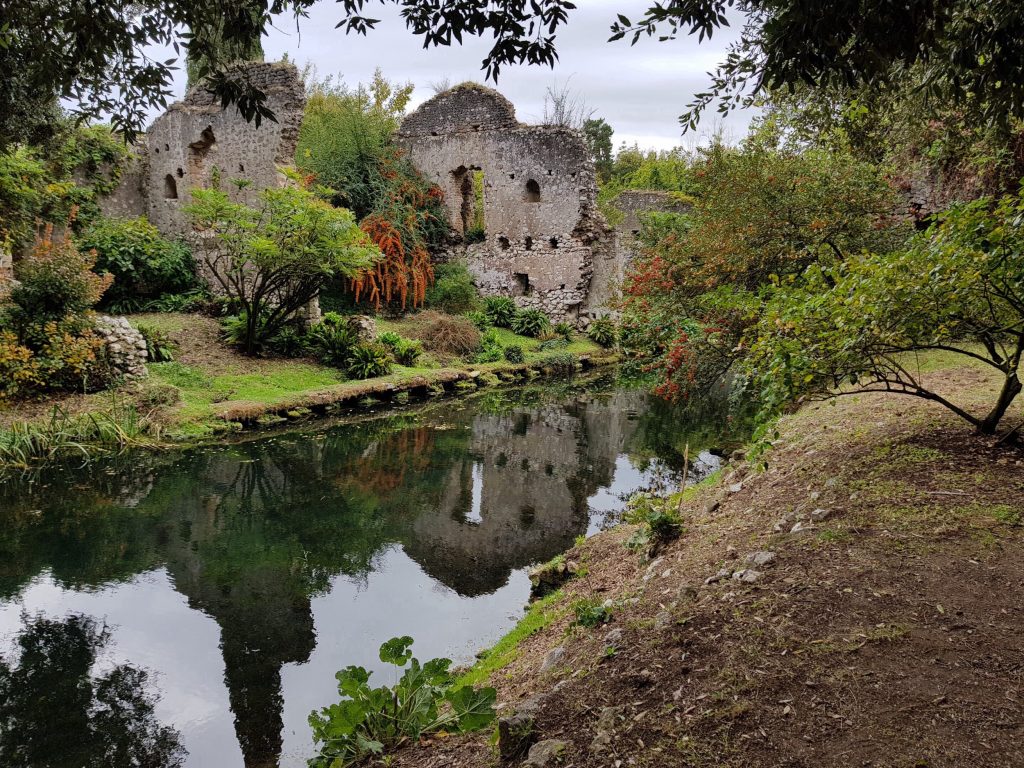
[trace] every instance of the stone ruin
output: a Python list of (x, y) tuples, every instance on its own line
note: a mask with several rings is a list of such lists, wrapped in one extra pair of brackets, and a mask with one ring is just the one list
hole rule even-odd
[(540, 309), (557, 320), (579, 321), (589, 309), (588, 297), (596, 257), (604, 258), (612, 245), (611, 231), (596, 206), (597, 188), (593, 165), (585, 142), (577, 132), (561, 127), (529, 126), (518, 123), (513, 105), (497, 92), (474, 84), (463, 84), (433, 97), (403, 120), (397, 138), (418, 170), (443, 190), (453, 228), (462, 238), (442, 258), (463, 258), (482, 294), (513, 296), (518, 306)]
[[(218, 186), (234, 201), (254, 205), (261, 190), (285, 184), (285, 178), (280, 169), (293, 164), (305, 103), (304, 85), (295, 66), (287, 62), (259, 63), (245, 65), (245, 77), (265, 91), (277, 121), (247, 122), (234, 107), (225, 109), (214, 95), (202, 87), (193, 87), (182, 101), (175, 103), (153, 123), (139, 144), (117, 190), (103, 201), (103, 213), (113, 216), (145, 216), (166, 236), (184, 236), (192, 232), (182, 208), (189, 202), (191, 189)], [(248, 184), (241, 189), (235, 180), (245, 180)]]
[(587, 144), (578, 132), (564, 127), (530, 126), (518, 122), (513, 105), (501, 93), (469, 82), (435, 96), (404, 119), (397, 136), (416, 168), (443, 190), (453, 228), (460, 238), (439, 258), (464, 260), (482, 294), (512, 296), (519, 307), (540, 309), (554, 319), (584, 325), (593, 317), (607, 312), (630, 259), (641, 212), (654, 210), (678, 212), (686, 207), (666, 192), (629, 191), (612, 203), (624, 213), (623, 222), (613, 229), (597, 208), (597, 183)]
[[(469, 82), (433, 97), (404, 119), (396, 137), (417, 169), (443, 190), (454, 235), (437, 260), (463, 259), (482, 294), (512, 296), (519, 307), (540, 309), (556, 320), (586, 325), (590, 318), (607, 312), (631, 256), (641, 211), (680, 211), (685, 207), (666, 192), (625, 191), (612, 203), (625, 215), (613, 229), (598, 210), (596, 177), (587, 146), (580, 133), (563, 127), (531, 126), (518, 123), (513, 105), (498, 92)], [(114, 216), (145, 216), (166, 236), (191, 236), (191, 229), (182, 210), (192, 189), (219, 185), (234, 201), (253, 204), (261, 190), (286, 183), (281, 169), (293, 164), (305, 103), (305, 87), (292, 63), (258, 63), (246, 64), (244, 76), (265, 90), (278, 122), (251, 123), (199, 86), (155, 121), (133, 154), (116, 191), (101, 202), (104, 214)], [(245, 187), (232, 181), (246, 179)]]

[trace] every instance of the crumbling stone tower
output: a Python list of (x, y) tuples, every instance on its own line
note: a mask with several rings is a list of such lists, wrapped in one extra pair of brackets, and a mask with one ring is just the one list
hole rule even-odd
[[(206, 188), (218, 184), (235, 201), (253, 204), (261, 190), (281, 185), (285, 180), (278, 168), (292, 165), (305, 105), (304, 85), (295, 66), (286, 62), (244, 64), (244, 76), (267, 93), (269, 106), (275, 114), (277, 122), (263, 121), (260, 126), (245, 120), (235, 107), (223, 108), (216, 97), (200, 85), (191, 89), (183, 100), (174, 104), (152, 124), (140, 144), (116, 191), (102, 203), (106, 215), (130, 216), (144, 215), (166, 236), (190, 235), (191, 229), (181, 208), (189, 202), (191, 188)], [(241, 189), (232, 182), (236, 179), (246, 179), (249, 185)]]
[(469, 82), (433, 97), (404, 119), (397, 138), (418, 170), (444, 191), (452, 224), (463, 240), (443, 257), (463, 257), (483, 295), (511, 295), (519, 306), (539, 308), (558, 320), (585, 322), (587, 301), (595, 256), (612, 247), (611, 233), (596, 206), (597, 186), (593, 167), (585, 141), (577, 132), (561, 127), (528, 126), (518, 123), (512, 103), (495, 91)]

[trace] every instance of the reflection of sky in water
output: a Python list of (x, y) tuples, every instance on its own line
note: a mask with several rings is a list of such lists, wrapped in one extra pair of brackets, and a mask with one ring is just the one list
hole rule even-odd
[[(595, 532), (638, 488), (678, 488), (678, 455), (659, 456), (665, 424), (656, 424), (656, 438), (634, 450), (641, 411), (635, 393), (599, 402), (587, 397), (564, 406), (479, 415), (462, 404), (440, 424), (360, 437), (359, 431), (275, 438), (156, 470), (144, 488), (122, 547), (131, 554), (152, 549), (152, 569), (118, 584), (64, 588), (44, 569), (26, 581), (14, 599), (0, 605), (0, 651), (10, 652), (25, 613), (61, 617), (78, 612), (108, 623), (113, 636), (98, 658), (96, 673), (126, 663), (150, 671), (158, 720), (179, 730), (192, 768), (243, 766), (241, 737), (281, 723), (281, 766), (304, 766), (312, 748), (307, 719), (310, 711), (338, 700), (334, 672), (352, 663), (375, 671), (378, 683), (393, 681), (393, 668), (382, 669), (376, 650), (389, 637), (409, 634), (419, 659), (443, 655), (465, 664), (514, 625), (528, 596), (527, 562), (547, 559), (570, 545), (577, 534)], [(295, 543), (318, 569), (327, 569), (326, 589), (297, 591)], [(335, 566), (346, 558), (331, 547), (361, 552), (374, 546), (370, 570), (347, 576)], [(268, 469), (256, 479), (255, 506), (238, 491), (240, 474), (261, 463)], [(243, 685), (256, 686), (247, 700), (251, 720), (237, 723), (231, 708)], [(689, 475), (693, 482), (717, 466), (715, 457), (701, 453)], [(278, 684), (264, 673), (280, 669), (280, 718), (264, 713), (276, 700)], [(235, 664), (253, 664), (226, 678), (227, 637)], [(61, 579), (71, 584), (84, 579), (70, 564)], [(275, 760), (269, 755), (248, 765), (269, 767)], [(109, 550), (92, 541), (96, 554), (109, 557)], [(161, 481), (171, 490), (161, 497)]]

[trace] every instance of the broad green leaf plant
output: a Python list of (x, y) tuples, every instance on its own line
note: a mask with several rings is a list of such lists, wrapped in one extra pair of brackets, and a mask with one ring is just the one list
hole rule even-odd
[(391, 638), (380, 646), (379, 655), (380, 661), (405, 670), (395, 685), (374, 688), (369, 685), (371, 673), (361, 667), (351, 666), (336, 673), (341, 701), (311, 714), (309, 720), (320, 753), (309, 761), (311, 768), (346, 768), (374, 755), (382, 755), (425, 734), (442, 732), (454, 733), (480, 730), (494, 721), (496, 692), (493, 688), (453, 687), (454, 679), (450, 671), (451, 659), (436, 658), (421, 664), (411, 653), (412, 637)]

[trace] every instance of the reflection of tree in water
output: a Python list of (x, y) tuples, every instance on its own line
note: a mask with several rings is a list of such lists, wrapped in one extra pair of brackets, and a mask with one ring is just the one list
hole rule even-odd
[(96, 657), (109, 638), (109, 633), (85, 616), (71, 616), (57, 621), (40, 617), (28, 619), (18, 639), (20, 655), (16, 665), (9, 665), (0, 658), (0, 765), (10, 768), (173, 768), (181, 765), (185, 756), (177, 731), (160, 725), (154, 716), (153, 699), (146, 694), (147, 673), (128, 665), (120, 665), (98, 678), (90, 677)]
[[(578, 385), (568, 384), (554, 395), (544, 388), (489, 393), (472, 407), (444, 405), (415, 424), (387, 419), (305, 436), (286, 435), (215, 450), (184, 453), (135, 481), (136, 470), (128, 468), (134, 508), (126, 509), (114, 475), (92, 471), (92, 477), (59, 478), (25, 496), (0, 494), (0, 595), (10, 594), (47, 566), (59, 581), (70, 586), (89, 586), (122, 579), (163, 564), (190, 605), (212, 617), (221, 628), (221, 648), (237, 736), (248, 767), (276, 765), (282, 744), (281, 667), (306, 661), (316, 645), (310, 599), (327, 588), (337, 575), (364, 580), (380, 553), (397, 542), (426, 572), (462, 595), (480, 595), (505, 585), (512, 570), (563, 551), (588, 524), (587, 497), (611, 482), (618, 454), (632, 441), (644, 395), (582, 393)], [(143, 500), (136, 488), (153, 485)]]

